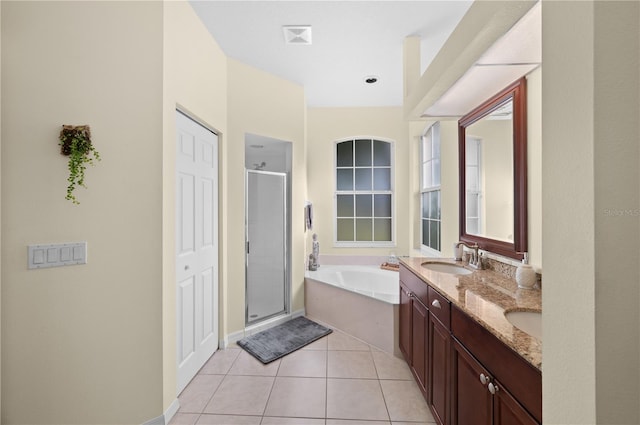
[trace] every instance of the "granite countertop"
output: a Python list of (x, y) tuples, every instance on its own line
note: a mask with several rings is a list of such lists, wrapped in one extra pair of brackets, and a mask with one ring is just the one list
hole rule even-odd
[(519, 354), (527, 361), (540, 370), (542, 365), (542, 341), (522, 331), (511, 324), (503, 314), (508, 311), (542, 311), (541, 291), (537, 289), (519, 289), (515, 280), (495, 271), (487, 270), (478, 270), (468, 275), (456, 275), (433, 271), (422, 267), (423, 262), (443, 262), (460, 265), (464, 263), (445, 259), (420, 257), (400, 258), (401, 263), (424, 281), (428, 282), (432, 287)]

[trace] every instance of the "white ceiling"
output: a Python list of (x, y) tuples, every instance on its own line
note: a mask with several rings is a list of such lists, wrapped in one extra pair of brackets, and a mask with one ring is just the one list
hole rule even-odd
[(542, 60), (541, 3), (538, 2), (503, 36), (495, 42), (459, 80), (432, 105), (424, 111), (423, 117), (461, 117), (507, 86), (511, 83), (528, 74), (539, 66)]
[[(308, 105), (314, 107), (401, 106), (403, 102), (403, 42), (406, 36), (421, 36), (421, 66), (423, 72), (473, 2), (452, 0), (393, 1), (244, 1), (190, 0), (193, 8), (225, 53), (232, 58), (304, 86)], [(282, 28), (285, 25), (312, 25), (312, 45), (287, 45)], [(378, 76), (378, 83), (364, 84), (365, 76)]]

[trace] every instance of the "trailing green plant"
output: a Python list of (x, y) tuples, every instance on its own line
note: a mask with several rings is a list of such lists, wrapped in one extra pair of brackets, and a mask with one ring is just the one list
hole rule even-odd
[(73, 192), (78, 185), (86, 188), (85, 182), (85, 172), (87, 163), (93, 165), (95, 160), (100, 161), (100, 155), (93, 145), (92, 146), (90, 127), (86, 125), (79, 126), (63, 125), (59, 139), (59, 145), (63, 155), (69, 156), (68, 168), (69, 172), (67, 191), (65, 199), (71, 201), (75, 204), (80, 204)]

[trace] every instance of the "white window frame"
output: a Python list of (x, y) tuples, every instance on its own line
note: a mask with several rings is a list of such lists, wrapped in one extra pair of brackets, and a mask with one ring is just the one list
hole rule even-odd
[[(396, 247), (396, 211), (395, 188), (395, 142), (394, 140), (373, 136), (355, 136), (334, 141), (333, 146), (333, 171), (334, 209), (333, 213), (334, 241), (334, 247), (373, 248)], [(355, 189), (347, 191), (337, 189), (337, 146), (339, 143), (352, 141), (355, 143), (356, 140), (368, 140), (384, 142), (390, 144), (390, 190), (383, 191), (377, 190), (357, 190)], [(337, 209), (337, 197), (342, 194), (375, 194), (387, 194), (391, 195), (391, 241), (338, 241), (338, 227), (337, 222), (338, 218)], [(353, 168), (357, 168), (354, 161)]]
[[(442, 199), (441, 181), (442, 175), (442, 162), (440, 128), (440, 122), (435, 122), (428, 128), (420, 139), (420, 155), (419, 159), (420, 177), (420, 197), (419, 208), (420, 230), (420, 246), (422, 254), (429, 256), (442, 256), (442, 213), (441, 215)], [(440, 202), (439, 201), (440, 211), (439, 225), (440, 247), (440, 251), (430, 246), (423, 244), (423, 236), (424, 232), (423, 225), (423, 217), (422, 213), (424, 209), (423, 203), (424, 193), (439, 192)], [(427, 162), (432, 162), (436, 159), (440, 161), (440, 169), (439, 184), (430, 186), (425, 185), (425, 171)], [(440, 156), (437, 158), (431, 155), (425, 159), (425, 141), (429, 134), (433, 141), (436, 137), (440, 146)]]

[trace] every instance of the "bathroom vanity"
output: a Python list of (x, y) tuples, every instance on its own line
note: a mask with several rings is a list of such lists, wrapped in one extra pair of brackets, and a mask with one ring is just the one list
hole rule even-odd
[[(541, 291), (519, 289), (512, 278), (492, 270), (478, 270), (462, 276), (455, 267), (463, 267), (461, 262), (423, 258), (402, 258), (400, 269), (400, 305), (399, 342), (400, 348), (430, 408), (437, 423), (454, 425), (541, 424), (542, 417), (541, 340), (515, 326), (508, 318), (510, 312), (541, 312)], [(535, 333), (521, 324), (517, 324), (530, 332)]]

